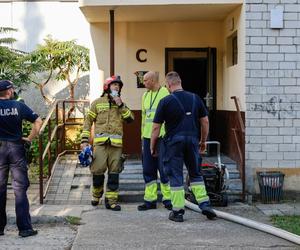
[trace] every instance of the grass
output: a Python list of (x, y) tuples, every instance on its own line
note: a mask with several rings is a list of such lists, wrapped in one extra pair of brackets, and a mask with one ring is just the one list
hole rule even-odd
[(276, 216), (271, 216), (271, 220), (274, 226), (275, 226), (282, 229), (300, 236), (300, 215), (285, 216), (281, 216), (275, 215)]
[(80, 217), (72, 216), (67, 216), (66, 219), (67, 222), (72, 225), (81, 225), (82, 223), (80, 222), (81, 218)]

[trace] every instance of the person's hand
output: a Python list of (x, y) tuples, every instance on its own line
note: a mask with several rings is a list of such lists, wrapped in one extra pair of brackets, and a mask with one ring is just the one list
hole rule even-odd
[(200, 142), (199, 145), (199, 153), (201, 154), (205, 153), (206, 149), (206, 143), (204, 142)]
[(31, 143), (31, 140), (27, 137), (22, 137), (22, 140), (27, 142)]
[(83, 142), (85, 143), (81, 143), (80, 146), (81, 150), (82, 150), (89, 145), (87, 142)]
[(158, 153), (156, 149), (150, 149), (151, 155), (154, 157), (158, 157)]
[(121, 98), (119, 96), (115, 96), (114, 98), (113, 96), (113, 101), (115, 102), (117, 106), (121, 106), (123, 102)]

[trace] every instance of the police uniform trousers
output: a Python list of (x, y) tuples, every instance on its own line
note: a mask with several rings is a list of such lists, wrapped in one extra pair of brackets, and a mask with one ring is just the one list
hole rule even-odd
[[(163, 169), (162, 160), (161, 162), (161, 157), (152, 157), (150, 149), (150, 139), (146, 138), (143, 138), (143, 150), (142, 154), (143, 160), (143, 175), (145, 183), (145, 189), (144, 200), (145, 202), (156, 203), (158, 197), (157, 194), (158, 185), (157, 183), (158, 175), (158, 171), (160, 176), (160, 189), (162, 194), (162, 198), (163, 202), (166, 201), (170, 202), (171, 196), (170, 191), (169, 180)], [(160, 152), (159, 155), (162, 155), (163, 148), (161, 142), (160, 138), (157, 143), (157, 147)]]
[(119, 179), (119, 174), (120, 166), (121, 162), (122, 148), (113, 146), (108, 142), (102, 145), (94, 145), (93, 161), (91, 165), (91, 171), (93, 178), (92, 195), (94, 200), (98, 200), (102, 197), (104, 190), (104, 175), (107, 170), (108, 172), (108, 176), (106, 189), (105, 196), (106, 201), (110, 204), (116, 203), (118, 199)]
[(7, 191), (7, 185), (8, 181), (9, 171), (11, 172), (12, 186), (14, 191), (15, 199), (16, 223), (19, 231), (24, 230), (32, 229), (31, 218), (29, 212), (29, 204), (26, 192), (29, 186), (28, 172), (27, 162), (25, 156), (25, 150), (24, 146), (22, 142), (16, 142), (2, 141), (0, 144), (0, 231), (3, 231), (7, 223), (6, 207)]

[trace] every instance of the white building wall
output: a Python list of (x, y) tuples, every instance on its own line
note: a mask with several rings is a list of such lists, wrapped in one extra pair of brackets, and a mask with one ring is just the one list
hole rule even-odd
[[(255, 177), (255, 171), (264, 168), (271, 168), (280, 169), (289, 173), (300, 176), (300, 72), (300, 64), (299, 60), (300, 44), (300, 0), (282, 1), (281, 5), (278, 1), (262, 0), (248, 0), (246, 4), (246, 102), (246, 166), (248, 179), (247, 184), (251, 186), (253, 174)], [(277, 6), (282, 6), (284, 10), (284, 24), (282, 29), (270, 29), (270, 11)], [(289, 189), (299, 191), (299, 181), (289, 182)]]

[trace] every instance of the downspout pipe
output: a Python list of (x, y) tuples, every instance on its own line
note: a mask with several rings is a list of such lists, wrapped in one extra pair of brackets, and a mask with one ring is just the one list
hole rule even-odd
[(109, 28), (110, 44), (110, 76), (113, 76), (115, 73), (115, 42), (114, 44), (115, 38), (115, 29), (114, 10), (110, 10), (109, 12), (110, 16)]
[[(294, 243), (300, 245), (300, 236), (297, 235), (278, 228), (252, 220), (220, 211), (214, 209), (215, 214), (216, 213), (217, 217), (230, 221), (249, 227), (264, 232), (271, 234)], [(201, 213), (199, 206), (187, 200), (185, 200), (185, 206), (193, 211)]]

